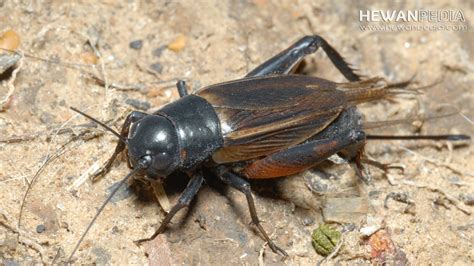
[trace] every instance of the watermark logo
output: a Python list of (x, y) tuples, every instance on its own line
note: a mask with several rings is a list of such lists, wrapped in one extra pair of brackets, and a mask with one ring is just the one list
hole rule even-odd
[(367, 22), (428, 22), (432, 23), (449, 22), (465, 22), (465, 16), (461, 10), (359, 10), (359, 21), (362, 22), (366, 21)]
[(359, 10), (359, 22), (361, 22), (360, 29), (364, 31), (405, 31), (409, 30), (428, 31), (467, 31), (468, 29), (464, 13), (460, 10), (435, 10), (424, 9), (420, 10)]

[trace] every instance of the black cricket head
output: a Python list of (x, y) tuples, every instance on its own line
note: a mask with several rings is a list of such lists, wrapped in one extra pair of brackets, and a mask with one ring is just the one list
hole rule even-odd
[(163, 178), (175, 171), (180, 164), (180, 152), (178, 137), (178, 132), (170, 120), (160, 115), (148, 115), (135, 123), (131, 126), (128, 139), (128, 157), (134, 169), (139, 160), (148, 161), (148, 166), (145, 170), (148, 177), (152, 179)]
[(165, 117), (158, 115), (147, 115), (132, 124), (130, 128), (128, 137), (121, 135), (108, 126), (94, 118), (72, 107), (71, 109), (93, 121), (114, 134), (128, 147), (128, 157), (133, 169), (139, 168), (145, 171), (148, 178), (153, 179), (165, 178), (178, 168), (180, 164), (180, 152), (178, 137), (178, 132), (170, 120)]

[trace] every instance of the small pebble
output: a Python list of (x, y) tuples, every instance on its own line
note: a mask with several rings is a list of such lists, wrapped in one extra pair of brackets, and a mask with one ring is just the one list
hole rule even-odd
[(18, 34), (14, 31), (13, 30), (9, 30), (0, 35), (0, 48), (10, 50), (15, 50), (19, 47), (20, 43), (20, 38)]
[(347, 232), (351, 232), (355, 230), (356, 229), (356, 225), (353, 223), (348, 223), (350, 224), (345, 224), (342, 229), (341, 231), (344, 233)]
[(186, 38), (184, 35), (180, 35), (174, 40), (170, 43), (168, 45), (168, 49), (174, 52), (179, 52), (185, 47), (186, 43)]
[(474, 194), (462, 194), (461, 193), (460, 198), (463, 202), (465, 204), (469, 206), (474, 206)]
[(55, 119), (54, 115), (53, 115), (50, 113), (45, 112), (41, 114), (40, 119), (43, 124), (50, 124), (54, 123)]
[(0, 52), (0, 74), (2, 74), (8, 70), (11, 70), (14, 65), (21, 59), (21, 56), (17, 54), (13, 54), (3, 53), (3, 55), (1, 49)]
[(161, 46), (153, 50), (152, 54), (154, 55), (152, 56), (159, 57), (163, 54), (162, 53), (167, 47), (168, 46), (165, 45)]
[(115, 234), (119, 233), (120, 231), (120, 229), (116, 226), (115, 225), (112, 229), (112, 233)]
[(364, 236), (368, 236), (367, 237), (372, 235), (378, 231), (382, 228), (383, 220), (383, 218), (381, 217), (375, 217), (371, 215), (368, 215), (367, 218), (366, 226), (361, 228), (360, 228), (359, 232)]
[(143, 41), (141, 40), (135, 40), (129, 43), (129, 47), (132, 49), (139, 50), (143, 47)]
[(314, 220), (312, 217), (305, 217), (302, 222), (304, 226), (308, 226), (313, 225), (315, 221)]
[(85, 52), (81, 54), (80, 57), (83, 63), (87, 64), (91, 64), (93, 65), (97, 64), (99, 59), (97, 55), (95, 53), (91, 52)]
[(150, 67), (154, 72), (161, 74), (163, 69), (163, 66), (159, 63), (153, 63), (155, 64), (151, 64)]
[(37, 233), (41, 233), (45, 231), (46, 231), (46, 227), (42, 224), (41, 224), (36, 227), (36, 231)]
[(65, 209), (65, 205), (63, 203), (59, 203), (55, 206), (62, 211), (66, 210)]

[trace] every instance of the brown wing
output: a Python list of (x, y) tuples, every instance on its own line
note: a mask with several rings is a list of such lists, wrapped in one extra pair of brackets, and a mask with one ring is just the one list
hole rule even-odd
[(224, 139), (224, 146), (213, 155), (213, 159), (219, 163), (240, 161), (263, 156), (300, 143), (322, 130), (336, 118), (343, 109), (347, 102), (344, 92), (336, 90), (336, 84), (329, 81), (313, 77), (294, 75), (286, 75), (282, 76), (275, 76), (243, 79), (219, 84), (204, 88), (195, 94), (206, 99), (215, 109), (221, 122), (221, 127)]

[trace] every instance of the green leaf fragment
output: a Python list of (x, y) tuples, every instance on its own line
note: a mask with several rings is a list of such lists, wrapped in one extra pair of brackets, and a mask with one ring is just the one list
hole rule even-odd
[(341, 238), (341, 232), (333, 228), (328, 224), (321, 224), (318, 228), (313, 231), (312, 236), (312, 244), (317, 253), (324, 256), (327, 256), (333, 252), (337, 244)]

